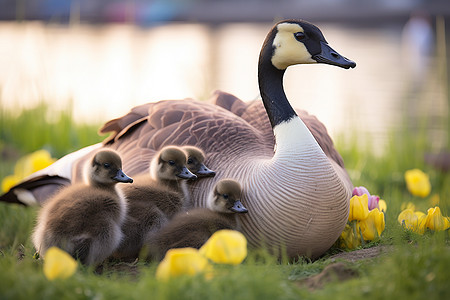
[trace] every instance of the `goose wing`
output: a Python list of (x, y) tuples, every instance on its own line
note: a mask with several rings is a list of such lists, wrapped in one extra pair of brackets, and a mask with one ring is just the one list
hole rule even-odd
[(113, 132), (104, 142), (105, 146), (113, 148), (119, 152), (122, 158), (125, 172), (132, 175), (148, 172), (149, 163), (155, 152), (167, 145), (194, 145), (204, 150), (209, 155), (220, 154), (221, 159), (227, 159), (238, 152), (250, 152), (269, 155), (273, 153), (273, 142), (266, 143), (259, 130), (237, 115), (222, 107), (211, 103), (189, 99), (189, 101), (183, 100), (170, 100), (142, 105), (133, 109), (125, 116), (108, 122), (100, 129), (100, 133)]

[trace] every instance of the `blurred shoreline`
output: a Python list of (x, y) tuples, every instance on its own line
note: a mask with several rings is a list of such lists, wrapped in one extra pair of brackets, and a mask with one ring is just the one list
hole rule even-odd
[(100, 0), (95, 1), (83, 0), (60, 1), (40, 0), (0, 0), (0, 20), (15, 21), (25, 21), (40, 20), (46, 22), (54, 22), (63, 24), (84, 23), (94, 24), (115, 23), (131, 23), (142, 26), (151, 26), (157, 24), (169, 22), (191, 22), (202, 23), (210, 25), (226, 23), (247, 22), (273, 22), (281, 19), (300, 18), (313, 22), (338, 22), (342, 24), (355, 24), (371, 26), (375, 25), (382, 26), (406, 22), (413, 11), (425, 11), (432, 16), (441, 16), (445, 18), (450, 17), (450, 6), (447, 0), (401, 0), (391, 1), (387, 0), (371, 1), (349, 0), (324, 0), (308, 1), (286, 0), (282, 1), (272, 0), (251, 0), (245, 1), (233, 0), (229, 1), (215, 0), (128, 0), (122, 1)]

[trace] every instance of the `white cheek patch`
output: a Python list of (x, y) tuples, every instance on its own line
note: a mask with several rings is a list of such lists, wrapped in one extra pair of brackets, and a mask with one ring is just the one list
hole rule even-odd
[(303, 32), (303, 28), (297, 24), (292, 24), (284, 23), (277, 26), (278, 31), (274, 39), (273, 45), (275, 49), (274, 54), (271, 60), (273, 65), (278, 69), (283, 70), (292, 65), (299, 64), (303, 64), (318, 63), (312, 59), (311, 55), (304, 44), (296, 40), (293, 33), (299, 32)]

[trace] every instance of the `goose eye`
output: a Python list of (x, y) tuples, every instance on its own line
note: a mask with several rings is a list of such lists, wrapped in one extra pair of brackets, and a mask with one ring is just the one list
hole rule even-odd
[(229, 195), (227, 194), (222, 194), (222, 195), (224, 199), (228, 199), (229, 197)]
[(172, 166), (175, 165), (175, 161), (171, 160), (170, 161), (169, 159), (168, 164)]
[(108, 163), (104, 163), (103, 166), (107, 169), (108, 169), (112, 166)]
[(306, 36), (304, 32), (298, 32), (294, 33), (294, 35), (297, 41), (299, 41), (303, 40)]
[(192, 164), (193, 163), (193, 159), (191, 158), (190, 157), (187, 161), (188, 164)]

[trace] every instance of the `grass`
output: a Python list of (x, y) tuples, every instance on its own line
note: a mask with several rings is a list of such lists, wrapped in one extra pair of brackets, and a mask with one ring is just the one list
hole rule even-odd
[[(183, 278), (159, 283), (154, 276), (156, 265), (140, 263), (131, 265), (121, 264), (107, 266), (101, 275), (88, 268), (80, 267), (73, 277), (67, 280), (48, 281), (42, 273), (42, 261), (33, 259), (34, 250), (29, 238), (36, 214), (36, 209), (0, 203), (0, 299), (138, 299), (145, 297), (156, 299), (328, 299), (387, 299), (450, 299), (450, 271), (450, 253), (448, 232), (419, 235), (403, 230), (396, 221), (402, 203), (412, 201), (423, 211), (430, 207), (429, 198), (421, 199), (411, 196), (406, 190), (403, 175), (406, 170), (417, 167), (428, 173), (433, 187), (432, 194), (440, 195), (440, 206), (443, 213), (449, 216), (450, 174), (438, 172), (425, 164), (423, 154), (431, 150), (425, 132), (419, 135), (405, 131), (392, 133), (383, 155), (376, 155), (370, 150), (373, 145), (365, 146), (359, 145), (356, 139), (345, 144), (338, 143), (337, 146), (343, 156), (355, 186), (363, 185), (386, 200), (388, 207), (386, 214), (386, 230), (378, 241), (366, 244), (364, 248), (379, 246), (392, 246), (393, 250), (386, 255), (353, 263), (344, 261), (344, 265), (357, 275), (346, 281), (333, 280), (324, 283), (322, 288), (311, 289), (304, 283), (337, 261), (330, 256), (340, 250), (331, 248), (324, 257), (313, 262), (303, 257), (296, 262), (279, 261), (262, 250), (252, 250), (245, 262), (238, 266), (221, 266), (212, 280), (206, 280), (201, 277)], [(2, 165), (0, 169), (0, 178), (12, 172), (14, 161), (21, 155), (45, 147), (57, 158), (81, 147), (103, 140), (95, 133), (100, 124), (88, 125), (74, 123), (70, 111), (57, 114), (50, 123), (45, 116), (49, 114), (49, 109), (44, 103), (35, 108), (26, 110), (19, 116), (14, 116), (0, 109), (0, 150), (2, 154)]]

